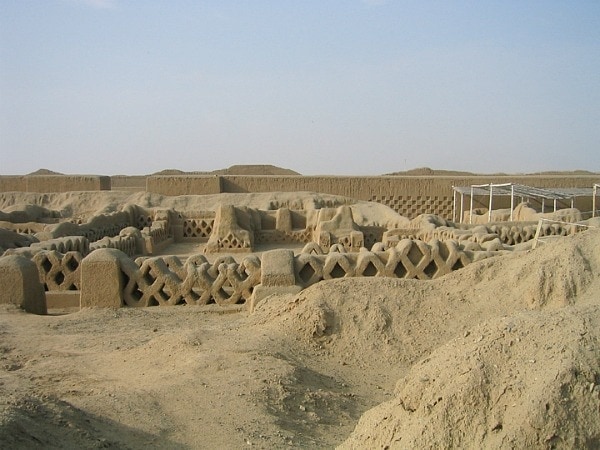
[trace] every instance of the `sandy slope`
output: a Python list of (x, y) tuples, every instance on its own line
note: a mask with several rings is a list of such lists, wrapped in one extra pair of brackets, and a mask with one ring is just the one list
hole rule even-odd
[(591, 231), (555, 240), (532, 251), (490, 258), (435, 281), (384, 279), (341, 279), (319, 283), (295, 296), (267, 298), (252, 315), (234, 309), (226, 313), (187, 306), (143, 309), (87, 310), (37, 317), (5, 306), (0, 312), (0, 443), (7, 448), (330, 448), (341, 444), (348, 448), (424, 447), (501, 448), (595, 447), (599, 446), (600, 324), (600, 230)]

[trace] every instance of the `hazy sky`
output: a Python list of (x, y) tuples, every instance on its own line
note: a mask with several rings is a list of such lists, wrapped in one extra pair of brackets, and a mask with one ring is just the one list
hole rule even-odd
[(25, 174), (41, 168), (74, 174), (145, 174), (168, 168), (205, 171), (241, 164), (273, 164), (307, 174), (375, 175), (419, 167), (487, 172), (522, 172), (581, 169), (600, 171), (600, 0), (528, 1), (272, 0), (220, 1), (91, 0), (2, 0), (0, 4), (0, 174)]

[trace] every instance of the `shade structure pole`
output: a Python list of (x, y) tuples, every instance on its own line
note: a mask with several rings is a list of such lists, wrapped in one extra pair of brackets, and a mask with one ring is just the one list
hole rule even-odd
[(514, 203), (514, 186), (515, 185), (511, 184), (511, 203), (510, 210), (511, 208), (510, 216), (510, 220), (512, 223), (513, 219)]
[(490, 192), (489, 199), (488, 218), (488, 223), (491, 222), (492, 212), (493, 193), (493, 185), (494, 184), (490, 183)]
[(452, 221), (455, 222), (456, 222), (456, 191), (454, 186), (452, 186), (453, 192), (453, 204), (452, 217)]
[(472, 224), (473, 206), (473, 190), (474, 192), (473, 186), (471, 186), (470, 199), (470, 211), (469, 224)]

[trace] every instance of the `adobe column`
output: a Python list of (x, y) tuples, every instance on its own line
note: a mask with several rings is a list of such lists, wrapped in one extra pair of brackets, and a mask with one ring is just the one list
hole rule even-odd
[(292, 250), (284, 249), (279, 249), (266, 252), (262, 255), (261, 262), (261, 283), (254, 288), (250, 305), (250, 310), (253, 311), (258, 303), (268, 297), (273, 295), (296, 294), (302, 290), (301, 286), (296, 285), (294, 262), (294, 254)]
[(12, 255), (10, 256), (0, 257), (0, 303), (16, 305), (30, 313), (43, 315), (47, 314), (47, 309), (44, 288), (40, 280), (39, 272), (35, 263), (28, 258), (18, 255)]
[(81, 269), (81, 308), (90, 307), (118, 308), (123, 305), (124, 276), (121, 270), (121, 265), (120, 260), (128, 256), (121, 251), (116, 249), (105, 248), (96, 250), (82, 260)]

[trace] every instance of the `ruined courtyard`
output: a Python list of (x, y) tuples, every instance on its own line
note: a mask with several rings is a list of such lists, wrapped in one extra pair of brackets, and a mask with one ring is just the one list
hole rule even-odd
[(600, 220), (592, 209), (596, 197), (582, 198), (578, 209), (567, 201), (546, 211), (536, 199), (520, 199), (509, 209), (505, 198), (497, 209), (486, 211), (487, 197), (478, 198), (477, 208), (451, 205), (451, 190), (408, 212), (399, 192), (381, 193), (380, 202), (312, 191), (236, 192), (170, 195), (147, 191), (100, 189), (46, 193), (10, 191), (0, 192), (0, 283), (4, 291), (0, 328), (2, 340), (0, 439), (11, 447), (150, 448), (286, 448), (290, 447), (397, 448), (431, 446), (482, 447), (591, 448), (598, 445), (600, 432), (596, 419), (600, 400), (599, 326)]

